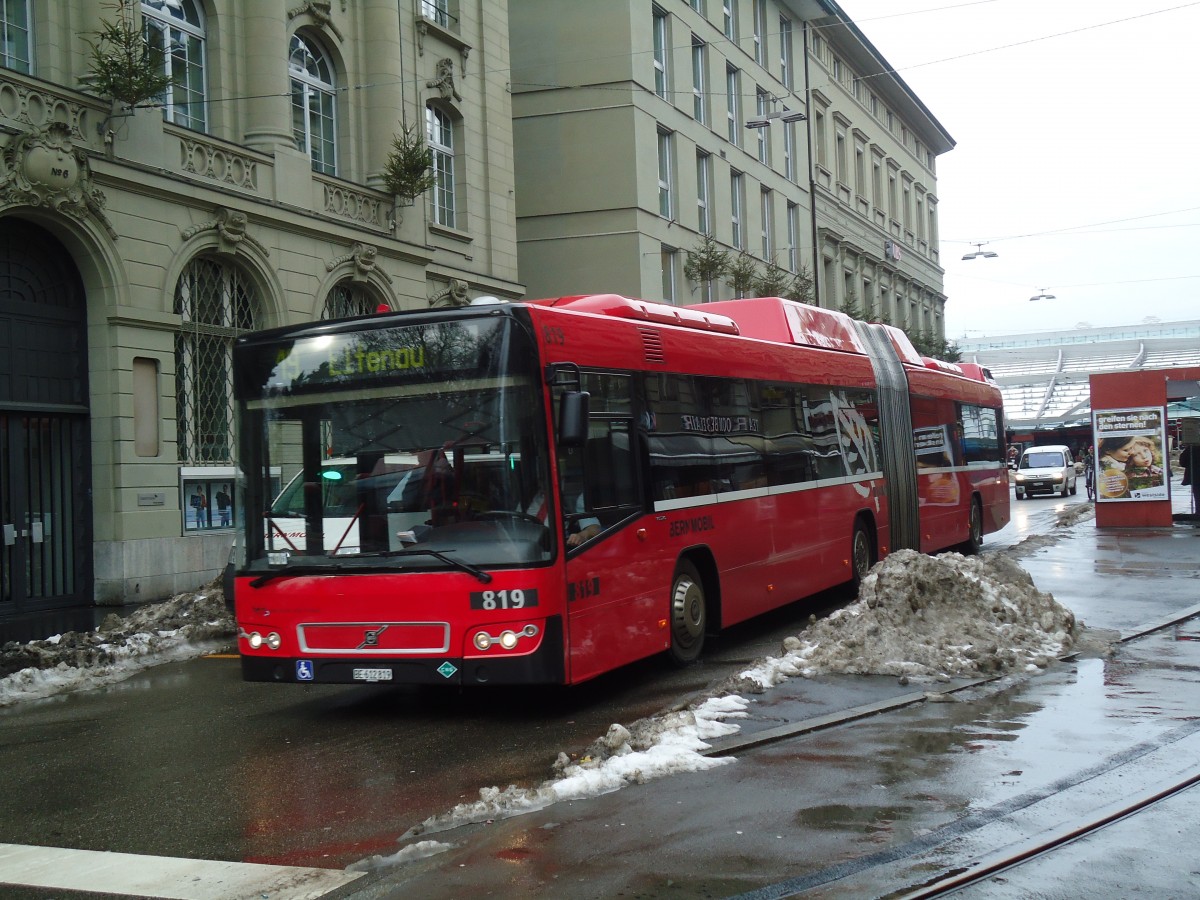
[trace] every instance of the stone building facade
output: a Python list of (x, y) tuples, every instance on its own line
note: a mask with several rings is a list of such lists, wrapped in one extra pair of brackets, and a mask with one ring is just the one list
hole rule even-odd
[(838, 5), (830, 0), (618, 0), (601, 4), (550, 0), (510, 0), (514, 130), (517, 146), (517, 223), (522, 279), (535, 297), (605, 290), (680, 304), (732, 298), (735, 291), (726, 278), (703, 284), (685, 277), (684, 263), (708, 233), (724, 251), (813, 276), (816, 302), (828, 308), (855, 308), (903, 327), (944, 337), (944, 297), (937, 241), (936, 157), (954, 146), (951, 137)]
[[(227, 500), (235, 471), (229, 349), (239, 332), (372, 311), (464, 302), (477, 294), (518, 297), (511, 103), (502, 72), (508, 69), (508, 20), (505, 0), (138, 0), (125, 4), (135, 27), (171, 50), (164, 62), (176, 84), (160, 101), (126, 109), (88, 90), (89, 42), (121, 9), (100, 0), (17, 1), (1, 7), (5, 39), (0, 60), (0, 486), (0, 638), (18, 634), (22, 621), (91, 606), (156, 598), (195, 587), (223, 568), (241, 511)], [(405, 125), (428, 137), (438, 178), (436, 187), (408, 206), (384, 189), (384, 162)]]

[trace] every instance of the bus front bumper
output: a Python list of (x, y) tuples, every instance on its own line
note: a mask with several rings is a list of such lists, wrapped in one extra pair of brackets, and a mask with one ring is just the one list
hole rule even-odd
[(282, 683), (473, 686), (535, 684), (561, 684), (565, 682), (562, 620), (555, 616), (545, 620), (545, 634), (537, 650), (527, 654), (462, 657), (410, 658), (387, 658), (287, 657), (243, 654), (241, 658), (242, 674), (245, 681)]

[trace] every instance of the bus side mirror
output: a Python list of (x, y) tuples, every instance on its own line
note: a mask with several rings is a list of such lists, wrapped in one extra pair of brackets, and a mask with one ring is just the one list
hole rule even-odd
[(575, 391), (566, 391), (560, 397), (558, 429), (558, 444), (562, 447), (582, 447), (586, 442), (588, 433), (589, 403), (590, 396), (587, 392)]

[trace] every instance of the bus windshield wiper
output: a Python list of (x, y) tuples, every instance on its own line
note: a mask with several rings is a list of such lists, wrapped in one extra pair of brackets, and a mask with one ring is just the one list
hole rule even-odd
[(445, 552), (423, 548), (410, 548), (403, 550), (389, 551), (378, 554), (379, 556), (388, 557), (415, 555), (428, 555), (470, 574), (486, 585), (494, 579), (489, 573), (479, 568), (454, 558)]
[(292, 563), (290, 559), (285, 567), (267, 571), (250, 582), (251, 587), (258, 588), (277, 578), (305, 574), (326, 574), (344, 571), (345, 567), (338, 563)]

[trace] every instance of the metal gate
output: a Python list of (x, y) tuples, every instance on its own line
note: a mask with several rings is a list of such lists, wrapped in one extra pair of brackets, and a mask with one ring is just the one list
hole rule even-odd
[(88, 606), (93, 604), (89, 417), (87, 379), (86, 308), (81, 280), (69, 254), (51, 234), (33, 224), (8, 217), (0, 220), (0, 622), (48, 610)]

